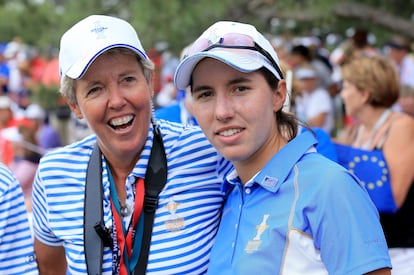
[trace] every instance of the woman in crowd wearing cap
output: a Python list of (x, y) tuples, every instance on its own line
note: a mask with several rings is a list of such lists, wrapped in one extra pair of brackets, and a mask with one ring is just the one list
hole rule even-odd
[(412, 50), (411, 45), (409, 40), (403, 36), (399, 35), (395, 35), (385, 44), (386, 52), (387, 54), (393, 62), (398, 72), (399, 76), (399, 80), (401, 85), (406, 85), (414, 87), (414, 55), (412, 54)]
[(14, 153), (11, 142), (3, 136), (3, 131), (17, 126), (22, 125), (30, 126), (30, 121), (25, 118), (18, 118), (15, 116), (14, 107), (15, 103), (12, 100), (8, 95), (0, 95), (0, 161), (8, 167), (12, 161), (14, 157)]
[(324, 88), (318, 85), (318, 77), (315, 70), (312, 66), (303, 66), (295, 71), (294, 75), (298, 82), (299, 90), (295, 98), (295, 111), (299, 119), (307, 123), (309, 126), (321, 128), (330, 136), (334, 128), (334, 118), (333, 103), (329, 92)]
[[(96, 273), (103, 274), (201, 274), (206, 272), (211, 247), (213, 243), (219, 221), (223, 195), (220, 189), (220, 184), (231, 164), (220, 156), (209, 143), (199, 128), (182, 126), (152, 119), (152, 102), (153, 90), (151, 80), (153, 65), (145, 52), (133, 27), (124, 20), (108, 16), (92, 15), (80, 21), (68, 30), (61, 38), (59, 62), (62, 79), (60, 90), (76, 117), (84, 119), (95, 133), (80, 141), (47, 153), (42, 159), (33, 186), (33, 223), (35, 238), (35, 250), (41, 274), (65, 274), (66, 270), (71, 274), (87, 274), (98, 264)], [(146, 219), (151, 201), (147, 201), (147, 173), (154, 164), (151, 159), (155, 156), (161, 159), (156, 165), (163, 165), (162, 158), (166, 157), (165, 166), (154, 172), (167, 171), (165, 185), (158, 197), (158, 205), (155, 198), (155, 215), (149, 247), (149, 252), (140, 246), (144, 243), (142, 231), (147, 229)], [(85, 209), (90, 197), (85, 195), (85, 188), (92, 184), (102, 187), (102, 204), (92, 213)], [(95, 164), (102, 167), (97, 176), (86, 184), (88, 163), (97, 147), (102, 155)], [(91, 237), (99, 238), (94, 229), (103, 237), (103, 254), (94, 261), (88, 256), (94, 242), (85, 244)], [(88, 215), (97, 216), (96, 211), (103, 211), (103, 221), (85, 228)], [(140, 265), (148, 252), (148, 264)], [(92, 228), (92, 235), (86, 235)]]
[(340, 94), (344, 102), (347, 115), (352, 116), (356, 122), (344, 131), (337, 141), (337, 155), (340, 163), (357, 175), (366, 188), (370, 196), (380, 212), (380, 218), (390, 252), (394, 274), (414, 274), (414, 170), (412, 166), (414, 162), (414, 120), (407, 114), (392, 111), (392, 107), (398, 99), (400, 87), (397, 74), (392, 64), (387, 59), (378, 56), (354, 59), (342, 67), (343, 86)]
[(379, 222), (378, 213), (362, 186), (347, 170), (317, 153), (315, 149), (316, 139), (309, 130), (297, 136), (298, 126), (296, 118), (282, 110), (286, 97), (286, 82), (279, 67), (277, 56), (269, 42), (251, 25), (226, 21), (213, 24), (194, 43), (187, 56), (178, 66), (175, 76), (177, 88), (183, 89), (190, 85), (193, 98), (193, 112), (199, 124), (210, 141), (224, 157), (232, 161), (235, 168), (226, 178), (221, 189), (228, 194), (223, 211), (219, 230), (212, 250), (209, 267), (209, 274), (390, 274), (390, 263), (385, 239)]
[(38, 274), (33, 247), (33, 240), (31, 234), (23, 195), (21, 187), (18, 181), (10, 170), (4, 164), (0, 162), (0, 248), (0, 274), (14, 274), (19, 275), (21, 274), (34, 275)]
[(33, 182), (41, 156), (43, 155), (44, 151), (37, 143), (34, 131), (29, 127), (24, 125), (20, 125), (17, 127), (10, 127), (3, 131), (3, 137), (10, 141), (13, 149), (14, 157), (12, 161), (9, 165), (9, 167), (12, 172), (21, 185), (28, 215), (30, 227), (32, 228), (32, 188)]
[(32, 185), (34, 178), (40, 159), (44, 152), (40, 146), (38, 146), (35, 135), (32, 129), (21, 124), (20, 126), (11, 128), (6, 132), (6, 138), (9, 138), (12, 143), (14, 154), (14, 158), (10, 165), (11, 170), (21, 184), (28, 212), (32, 212), (31, 202), (32, 200)]
[(61, 138), (59, 132), (49, 123), (49, 119), (47, 114), (43, 108), (39, 104), (33, 103), (26, 108), (25, 112), (25, 116), (32, 122), (38, 144), (45, 150), (51, 150), (58, 147), (62, 146)]

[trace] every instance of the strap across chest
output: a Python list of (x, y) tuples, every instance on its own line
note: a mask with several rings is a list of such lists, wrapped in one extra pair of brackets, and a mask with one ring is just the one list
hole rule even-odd
[[(101, 153), (96, 143), (89, 161), (86, 178), (85, 195), (84, 220), (84, 244), (87, 267), (88, 274), (92, 275), (102, 274), (103, 248), (105, 246), (113, 248), (113, 241), (110, 232), (105, 226), (103, 220), (103, 199), (102, 176), (102, 158)], [(144, 181), (145, 187), (145, 192), (142, 212), (144, 224), (143, 228), (142, 241), (138, 263), (135, 267), (134, 274), (145, 274), (148, 259), (151, 236), (155, 212), (158, 205), (158, 196), (165, 184), (167, 179), (167, 162), (163, 142), (158, 127), (154, 126), (154, 139)]]

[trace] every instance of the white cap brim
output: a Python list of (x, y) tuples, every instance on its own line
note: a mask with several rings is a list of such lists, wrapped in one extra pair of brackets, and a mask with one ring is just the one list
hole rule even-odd
[(236, 49), (220, 48), (218, 47), (205, 52), (198, 52), (184, 59), (177, 68), (175, 73), (174, 80), (175, 84), (178, 89), (186, 89), (190, 84), (193, 71), (197, 64), (204, 58), (212, 58), (220, 61), (243, 73), (248, 73), (256, 71), (263, 67), (266, 68), (274, 74), (277, 79), (281, 79), (273, 65), (262, 55), (256, 51), (248, 49)]
[(89, 54), (80, 59), (76, 62), (69, 68), (65, 74), (67, 76), (74, 79), (78, 79), (82, 77), (86, 72), (95, 59), (105, 52), (109, 50), (110, 49), (120, 47), (127, 48), (137, 53), (144, 61), (147, 57), (138, 49), (130, 45), (122, 44), (112, 44), (110, 45), (102, 45), (101, 47), (94, 49), (96, 50), (91, 50)]

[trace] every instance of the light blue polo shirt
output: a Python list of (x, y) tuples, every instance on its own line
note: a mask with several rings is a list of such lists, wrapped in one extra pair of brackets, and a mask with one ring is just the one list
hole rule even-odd
[(317, 153), (314, 147), (316, 140), (310, 132), (305, 132), (290, 142), (279, 151), (252, 180), (243, 187), (235, 173), (229, 175), (222, 189), (233, 188), (224, 207), (222, 219), (210, 259), (209, 274), (347, 274), (361, 274), (381, 268), (391, 266), (386, 243), (379, 220), (377, 211), (365, 190), (347, 170)]

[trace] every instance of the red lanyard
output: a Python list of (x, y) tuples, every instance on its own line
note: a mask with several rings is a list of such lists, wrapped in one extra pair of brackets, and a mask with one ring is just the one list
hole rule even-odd
[[(141, 246), (141, 240), (137, 240), (142, 237), (140, 236), (135, 237), (141, 214), (143, 207), (145, 188), (144, 181), (142, 178), (138, 178), (135, 187), (135, 198), (134, 209), (130, 225), (126, 229), (120, 215), (119, 203), (118, 202), (118, 197), (115, 191), (111, 187), (111, 206), (113, 215), (117, 241), (120, 252), (119, 265), (119, 275), (128, 275), (131, 270), (133, 270), (138, 260)], [(127, 251), (127, 256), (125, 253), (125, 248)]]

